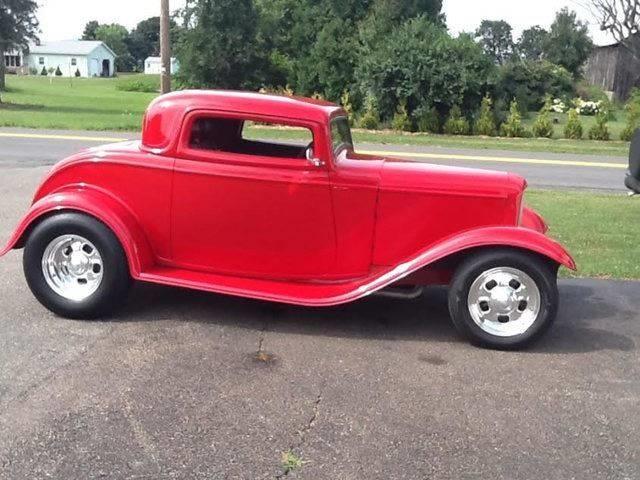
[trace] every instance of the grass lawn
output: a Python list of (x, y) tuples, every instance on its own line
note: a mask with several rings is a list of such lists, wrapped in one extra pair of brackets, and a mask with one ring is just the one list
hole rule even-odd
[[(640, 279), (640, 262), (635, 254), (635, 250), (640, 239), (640, 198), (630, 198), (623, 194), (603, 194), (554, 191), (532, 190), (527, 193), (527, 203), (540, 212), (550, 224), (550, 235), (565, 245), (574, 257), (578, 265), (577, 276), (628, 279)], [(562, 275), (576, 275), (564, 269)]]
[[(136, 75), (123, 75), (118, 79), (75, 79), (36, 76), (30, 77), (7, 76), (8, 91), (2, 94), (3, 102), (0, 106), (0, 126), (82, 130), (139, 130), (143, 114), (148, 104), (157, 94), (120, 91), (115, 87), (124, 82), (136, 81)], [(513, 150), (522, 151), (627, 156), (629, 143), (620, 141), (603, 142), (584, 140), (576, 141), (560, 139), (512, 139), (400, 133), (389, 131), (367, 131), (355, 129), (354, 138), (357, 143), (398, 144), (455, 148)], [(256, 134), (263, 138), (300, 138), (300, 132), (260, 127), (254, 127)], [(624, 114), (618, 112), (618, 119), (610, 124), (613, 138), (619, 138), (619, 134), (624, 126)], [(555, 126), (556, 136), (560, 136), (566, 122), (566, 114), (555, 115), (559, 123)], [(594, 117), (582, 117), (585, 134), (594, 121)], [(535, 118), (535, 113), (524, 122), (529, 129)]]
[(139, 130), (144, 112), (149, 103), (157, 94), (152, 93), (125, 92), (116, 90), (116, 80), (96, 78), (88, 79), (72, 79), (60, 77), (28, 77), (6, 76), (8, 91), (2, 95), (3, 102), (0, 106), (0, 126), (5, 126), (50, 129), (94, 130)]

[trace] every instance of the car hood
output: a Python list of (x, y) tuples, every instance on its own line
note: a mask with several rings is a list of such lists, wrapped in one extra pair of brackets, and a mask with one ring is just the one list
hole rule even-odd
[(450, 195), (477, 196), (490, 196), (506, 198), (518, 198), (526, 188), (526, 181), (520, 176), (504, 172), (467, 168), (438, 165), (388, 157), (383, 160), (381, 175), (381, 190), (397, 190), (435, 193), (440, 193)]

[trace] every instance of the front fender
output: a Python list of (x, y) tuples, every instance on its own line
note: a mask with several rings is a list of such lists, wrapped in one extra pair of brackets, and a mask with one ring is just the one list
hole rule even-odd
[(459, 252), (480, 247), (504, 247), (517, 248), (539, 254), (557, 263), (575, 271), (576, 267), (575, 261), (562, 245), (537, 230), (521, 227), (485, 227), (460, 234), (445, 240), (434, 247), (430, 248), (413, 261), (425, 265)]
[(436, 262), (456, 254), (477, 248), (490, 247), (503, 247), (516, 248), (539, 254), (558, 264), (575, 271), (576, 267), (575, 261), (562, 245), (538, 231), (522, 227), (485, 227), (461, 233), (444, 240), (437, 244), (426, 249), (414, 257), (395, 268), (388, 274), (396, 281)]
[(22, 247), (29, 228), (46, 216), (63, 211), (75, 211), (95, 217), (109, 227), (119, 240), (127, 257), (131, 274), (134, 278), (138, 278), (142, 271), (153, 263), (153, 254), (151, 248), (143, 231), (134, 215), (122, 202), (103, 190), (83, 185), (68, 186), (63, 189), (51, 193), (37, 200), (22, 219), (6, 244), (0, 251), (0, 257), (12, 249)]

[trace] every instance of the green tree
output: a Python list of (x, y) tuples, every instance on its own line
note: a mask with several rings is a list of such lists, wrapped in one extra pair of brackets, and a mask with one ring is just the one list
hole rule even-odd
[(188, 0), (183, 13), (185, 24), (176, 52), (181, 64), (180, 77), (183, 83), (191, 87), (240, 88), (256, 89), (262, 83), (258, 74), (264, 65), (265, 57), (258, 55), (257, 42), (258, 15), (252, 0)]
[(522, 119), (517, 101), (513, 100), (511, 103), (508, 117), (504, 124), (501, 127), (501, 134), (506, 137), (526, 137), (526, 132), (522, 124)]
[(512, 57), (514, 46), (512, 34), (512, 27), (505, 21), (499, 21), (483, 20), (476, 32), (475, 35), (486, 54), (490, 56), (497, 64), (502, 65)]
[(519, 56), (523, 59), (533, 61), (541, 60), (544, 55), (545, 42), (547, 41), (548, 33), (547, 31), (539, 26), (535, 26), (523, 31), (517, 43), (516, 50)]
[(610, 132), (608, 126), (608, 118), (605, 113), (601, 113), (596, 116), (596, 122), (591, 128), (588, 133), (589, 140), (610, 141)]
[(97, 30), (100, 26), (99, 21), (93, 20), (88, 22), (85, 26), (81, 40), (97, 40), (96, 33)]
[(516, 98), (523, 111), (541, 109), (547, 95), (557, 98), (572, 97), (575, 91), (575, 83), (570, 73), (564, 68), (546, 61), (525, 61), (509, 62), (500, 68), (495, 97), (505, 104)]
[(591, 53), (593, 47), (593, 43), (589, 35), (588, 25), (578, 20), (576, 12), (564, 8), (557, 13), (546, 40), (544, 48), (544, 54), (546, 59), (553, 63), (563, 66), (576, 78), (580, 77), (582, 68)]
[(535, 137), (540, 138), (552, 138), (554, 133), (553, 124), (550, 115), (552, 104), (551, 98), (547, 97), (544, 105), (540, 111), (534, 123), (533, 128), (533, 133)]
[(565, 138), (577, 140), (582, 139), (583, 135), (583, 127), (578, 113), (574, 107), (568, 112), (568, 118), (567, 123), (564, 130), (564, 134)]
[[(144, 62), (148, 56), (160, 56), (160, 17), (151, 17), (138, 23), (125, 40), (130, 53), (134, 60), (137, 68), (143, 69)], [(179, 43), (181, 30), (174, 19), (170, 19), (170, 30), (171, 40), (173, 44)]]
[(634, 89), (631, 94), (627, 104), (624, 106), (627, 113), (626, 125), (624, 129), (621, 133), (621, 140), (627, 141), (631, 140), (636, 129), (640, 128), (640, 89)]
[(443, 127), (444, 133), (450, 135), (468, 135), (470, 132), (470, 125), (468, 120), (462, 113), (461, 109), (458, 105), (454, 105), (451, 110), (447, 119)]
[(380, 124), (380, 118), (377, 106), (377, 102), (375, 97), (371, 94), (367, 94), (365, 98), (364, 105), (364, 112), (358, 123), (359, 127), (371, 130), (378, 129)]
[(4, 56), (5, 52), (14, 48), (19, 49), (27, 48), (28, 42), (37, 39), (38, 22), (36, 17), (36, 13), (38, 6), (35, 0), (2, 0), (0, 3), (0, 91), (5, 90), (5, 67)]
[(487, 95), (482, 100), (479, 114), (474, 126), (474, 132), (476, 135), (491, 136), (495, 136), (497, 129), (492, 108), (493, 103), (490, 97)]
[(478, 105), (493, 74), (494, 65), (477, 44), (467, 35), (462, 35), (456, 39), (451, 38), (445, 29), (423, 16), (407, 21), (391, 33), (372, 51), (361, 60), (356, 75), (360, 81), (361, 91), (371, 92), (376, 96), (381, 116), (390, 119), (401, 100), (407, 100), (407, 109), (410, 116), (420, 106), (435, 106), (440, 112), (448, 112), (453, 105), (461, 105), (466, 112)]
[(104, 42), (117, 56), (115, 64), (117, 71), (125, 72), (132, 71), (135, 64), (134, 60), (129, 50), (127, 42), (129, 34), (128, 30), (123, 26), (119, 24), (102, 24), (95, 31), (95, 39)]
[(397, 107), (396, 112), (392, 120), (392, 128), (397, 131), (413, 131), (413, 125), (411, 119), (408, 114), (406, 106), (406, 101), (401, 101)]

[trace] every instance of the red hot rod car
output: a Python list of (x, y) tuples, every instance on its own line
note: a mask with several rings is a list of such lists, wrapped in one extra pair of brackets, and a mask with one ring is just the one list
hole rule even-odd
[[(86, 150), (57, 164), (37, 190), (32, 206), (1, 253), (24, 247), (24, 270), (29, 287), (42, 304), (62, 317), (87, 318), (105, 315), (123, 300), (132, 279), (279, 302), (312, 306), (328, 306), (351, 302), (378, 291), (404, 293), (412, 288), (432, 284), (450, 285), (449, 308), (455, 327), (475, 343), (504, 348), (522, 347), (541, 335), (552, 322), (558, 309), (557, 272), (560, 265), (575, 269), (573, 259), (559, 244), (547, 237), (545, 221), (522, 203), (526, 182), (517, 175), (425, 164), (355, 153), (346, 112), (334, 104), (308, 99), (223, 91), (185, 91), (160, 97), (151, 104), (145, 116), (141, 141), (115, 144)], [(253, 138), (251, 123), (297, 128), (296, 135), (308, 135), (304, 144), (270, 142)]]

